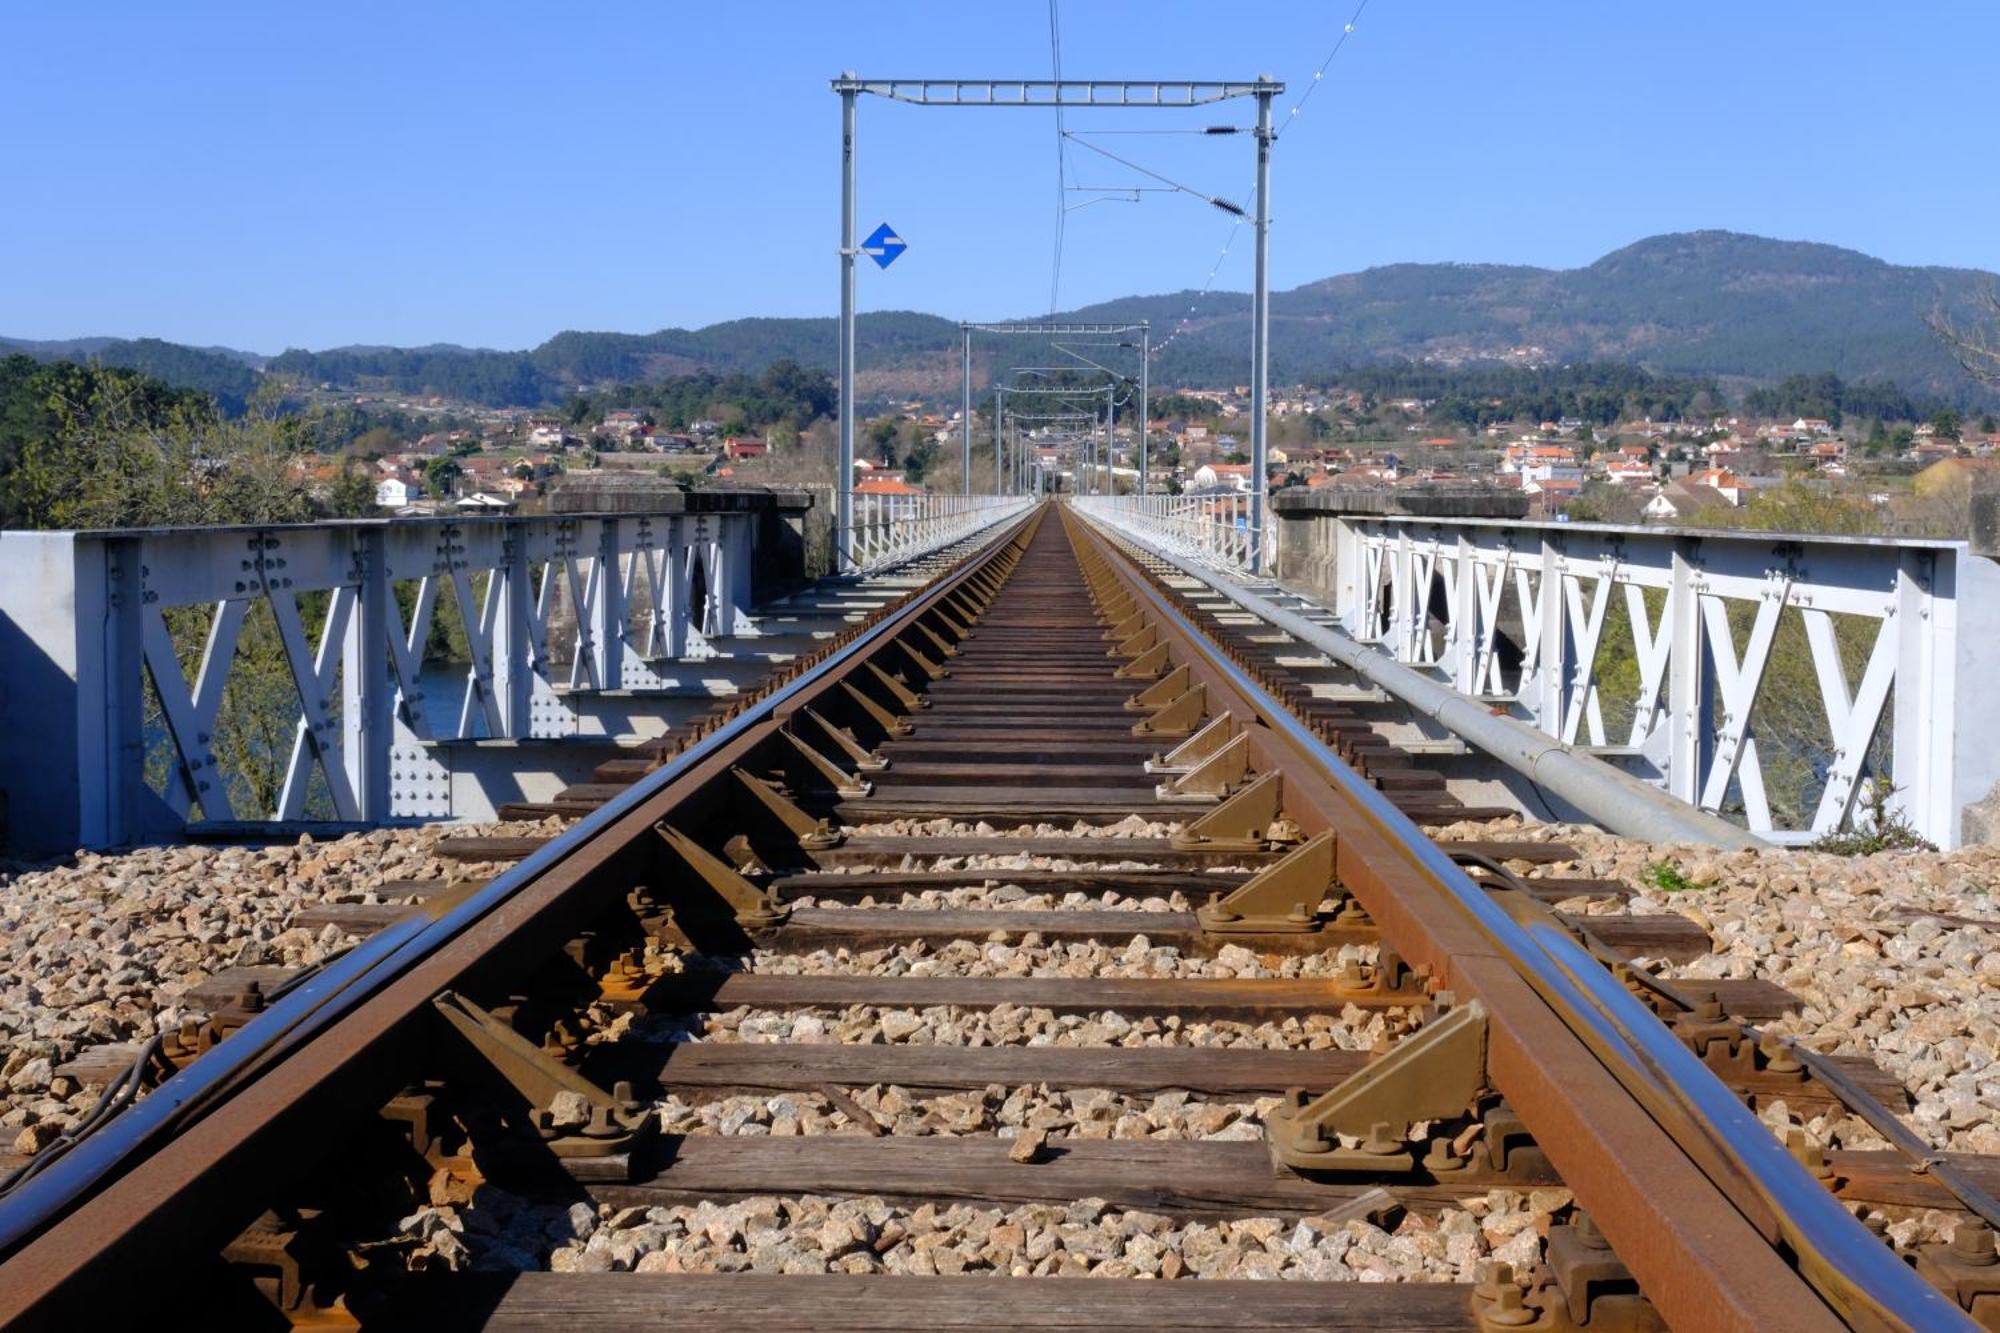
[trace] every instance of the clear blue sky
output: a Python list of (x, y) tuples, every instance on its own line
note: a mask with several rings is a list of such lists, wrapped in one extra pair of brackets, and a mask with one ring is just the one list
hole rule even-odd
[[(846, 67), (871, 76), (1047, 76), (1051, 58), (1046, 0), (717, 3), (314, 0), (17, 5), (0, 62), (0, 123), (8, 126), (7, 187), (0, 199), (0, 335), (149, 335), (262, 350), (366, 342), (529, 346), (561, 328), (643, 331), (755, 314), (831, 314), (837, 303), (838, 104), (826, 80)], [(1280, 288), (1371, 265), (1406, 260), (1482, 260), (1571, 266), (1660, 231), (1716, 226), (1848, 245), (1895, 261), (2000, 268), (2000, 179), (1991, 166), (1990, 54), (2000, 47), (2000, 3), (1945, 0), (1890, 6), (1835, 0), (1371, 0), (1351, 40), (1275, 152), (1273, 278)], [(920, 108), (863, 100), (861, 227), (890, 220), (912, 247), (887, 274), (863, 264), (861, 304), (989, 319), (1047, 310), (1057, 190), (1051, 112)], [(1064, 0), (1063, 69), (1069, 77), (1281, 77), (1299, 97), (1356, 0)], [(1201, 285), (1229, 228), (1225, 216), (1187, 196), (1149, 195), (1068, 213), (1061, 304)], [(1196, 187), (1248, 202), (1250, 140), (1125, 134), (1099, 143)], [(1247, 117), (1247, 102), (1222, 113), (1070, 112), (1072, 129), (1186, 126)], [(1070, 178), (1088, 186), (1138, 178), (1072, 146)], [(1220, 272), (1221, 287), (1249, 286), (1247, 233)]]

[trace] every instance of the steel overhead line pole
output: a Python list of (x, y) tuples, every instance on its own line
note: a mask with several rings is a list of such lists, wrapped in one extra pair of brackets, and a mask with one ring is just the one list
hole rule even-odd
[(856, 332), (855, 323), (856, 199), (857, 168), (856, 143), (858, 90), (851, 71), (834, 83), (842, 98), (842, 203), (840, 255), (841, 277), (841, 320), (839, 334), (839, 385), (838, 460), (834, 492), (836, 508), (835, 535), (837, 572), (850, 572), (854, 567), (852, 512), (852, 487), (854, 483), (854, 457)]
[[(1099, 483), (1096, 432), (1115, 416), (1115, 400), (1118, 383), (1114, 380), (1105, 386), (1106, 406), (1102, 415), (1094, 401), (1095, 389), (1069, 386), (1035, 387), (1014, 387), (1006, 391), (1018, 395), (1052, 396), (1062, 400), (1057, 406), (1074, 405), (1080, 409), (1087, 398), (1091, 400), (1088, 410), (1072, 416), (1055, 415), (1048, 420), (1081, 420), (1090, 425), (1076, 441), (1075, 475), (1079, 494), (1094, 493)], [(1045, 419), (1038, 417), (1026, 417), (1017, 412), (1014, 419)], [(1107, 457), (1109, 452), (1109, 436), (1107, 432)]]
[(1007, 391), (1005, 386), (996, 384), (995, 391), (994, 441), (996, 454), (996, 491), (997, 483), (998, 456), (1005, 420), (1005, 395)]
[[(962, 341), (962, 407), (961, 418), (962, 450), (962, 494), (970, 496), (972, 467), (971, 460), (972, 408), (971, 363), (971, 328), (961, 323)], [(996, 451), (998, 446), (996, 435)]]
[[(1148, 369), (1143, 360), (1149, 355), (1150, 321), (1096, 322), (1049, 320), (961, 322), (962, 344), (962, 379), (966, 385), (965, 402), (970, 403), (970, 335), (976, 333), (1062, 337), (1107, 337), (1139, 333), (1142, 358), (1139, 381), (1140, 386), (1141, 422), (1144, 418)], [(1012, 373), (1037, 372), (1075, 372), (1071, 366), (1015, 367)], [(1109, 375), (1119, 373), (1080, 357), (1083, 363)], [(1084, 392), (1065, 389), (1048, 390), (1016, 389), (1015, 392)], [(996, 478), (1001, 467), (998, 455), (1000, 436), (996, 433)], [(1130, 349), (1135, 345), (1128, 341), (1114, 345)], [(999, 416), (996, 410), (996, 432), (999, 428)], [(969, 426), (966, 449), (969, 460)], [(1026, 481), (1024, 472), (1017, 483)]]
[(1255, 575), (1264, 573), (1265, 524), (1268, 505), (1267, 438), (1269, 351), (1269, 217), (1272, 96), (1267, 78), (1258, 80), (1256, 144), (1257, 165), (1253, 315), (1252, 380), (1252, 544), (1250, 568)]
[(1137, 493), (1142, 496), (1147, 493), (1149, 472), (1149, 388), (1150, 328), (1148, 323), (1142, 325), (1138, 414), (1138, 472)]
[(1100, 475), (1101, 493), (1115, 495), (1115, 414), (1116, 388), (1115, 384), (1107, 387), (1105, 447)]
[[(1069, 442), (1075, 446), (1072, 468), (1072, 493), (1081, 494), (1080, 485), (1083, 475), (1083, 454), (1088, 435), (1098, 421), (1094, 408), (1090, 413), (1073, 411), (1048, 413), (1014, 412), (1009, 414), (1009, 423), (1014, 429), (1018, 446), (1021, 423), (1033, 421), (1049, 424), (1073, 423), (1082, 428), (1080, 432), (1071, 432)], [(1060, 474), (1037, 463), (1035, 467), (1038, 495), (1045, 485), (1052, 492), (1060, 489)], [(1016, 393), (1028, 391), (1016, 389)]]

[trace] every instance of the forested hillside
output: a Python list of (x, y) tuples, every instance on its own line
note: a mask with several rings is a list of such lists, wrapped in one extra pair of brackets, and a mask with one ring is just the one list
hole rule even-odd
[[(1321, 383), (1375, 362), (1625, 362), (1670, 377), (1769, 382), (1791, 375), (1834, 374), (1851, 384), (1892, 381), (1913, 395), (1970, 403), (1981, 394), (1931, 335), (1926, 318), (1940, 306), (1964, 318), (1993, 275), (1976, 270), (1898, 266), (1838, 247), (1711, 231), (1651, 237), (1573, 271), (1479, 264), (1399, 264), (1333, 277), (1273, 295), (1273, 377), (1280, 383)], [(833, 319), (750, 319), (643, 334), (565, 331), (530, 351), (498, 351), (455, 347), (291, 349), (270, 360), (267, 369), (307, 384), (444, 397), (494, 406), (536, 406), (558, 402), (574, 389), (702, 371), (752, 373), (781, 360), (831, 372), (837, 351)], [(1196, 308), (1189, 327), (1160, 354), (1153, 371), (1158, 383), (1211, 386), (1243, 383), (1248, 371), (1249, 301), (1245, 294), (1183, 292), (1118, 300), (1064, 313), (1063, 318), (1096, 321), (1149, 319), (1159, 339)], [(859, 323), (860, 364), (870, 393), (941, 393), (956, 378), (957, 325), (936, 316), (902, 311), (863, 314)], [(88, 339), (66, 344), (22, 344), (39, 357), (82, 354), (208, 392), (229, 408), (249, 392), (255, 378), (244, 354), (158, 342)], [(981, 337), (980, 372), (1014, 363), (1004, 340)]]

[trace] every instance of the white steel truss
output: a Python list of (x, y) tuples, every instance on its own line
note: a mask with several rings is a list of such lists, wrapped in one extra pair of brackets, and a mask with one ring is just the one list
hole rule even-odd
[[(1968, 677), (2000, 659), (1992, 630), (1970, 640), (1957, 608), (1974, 584), (2000, 595), (2000, 566), (1970, 555), (1964, 542), (1327, 513), (1286, 523), (1329, 525), (1321, 556), (1281, 558), (1281, 575), (1332, 588), (1331, 609), (1349, 636), (1582, 750), (1631, 767), (1687, 802), (1737, 818), (1762, 837), (1800, 842), (1852, 825), (1876, 784), (1888, 784), (1887, 807), (1940, 847), (1959, 842), (1961, 810), (1995, 788), (2000, 729), (1957, 712)], [(1253, 576), (1226, 499), (1187, 496), (1094, 498), (1083, 503), (1168, 550), (1243, 580)], [(1772, 718), (1785, 707), (1786, 792), (1775, 792)], [(1782, 657), (1784, 686), (1772, 685)]]

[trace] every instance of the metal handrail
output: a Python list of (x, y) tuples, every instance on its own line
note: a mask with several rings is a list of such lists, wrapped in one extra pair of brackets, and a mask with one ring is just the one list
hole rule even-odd
[(942, 548), (1019, 513), (1034, 503), (1030, 497), (1017, 496), (917, 494), (885, 495), (854, 490), (848, 497), (852, 518), (849, 558), (845, 565), (852, 573), (879, 574)]
[(1275, 555), (1274, 531), (1268, 523), (1259, 525), (1253, 496), (1247, 492), (1226, 491), (1208, 494), (1088, 496), (1072, 501), (1081, 512), (1098, 515), (1147, 534), (1186, 559), (1243, 575), (1271, 568)]

